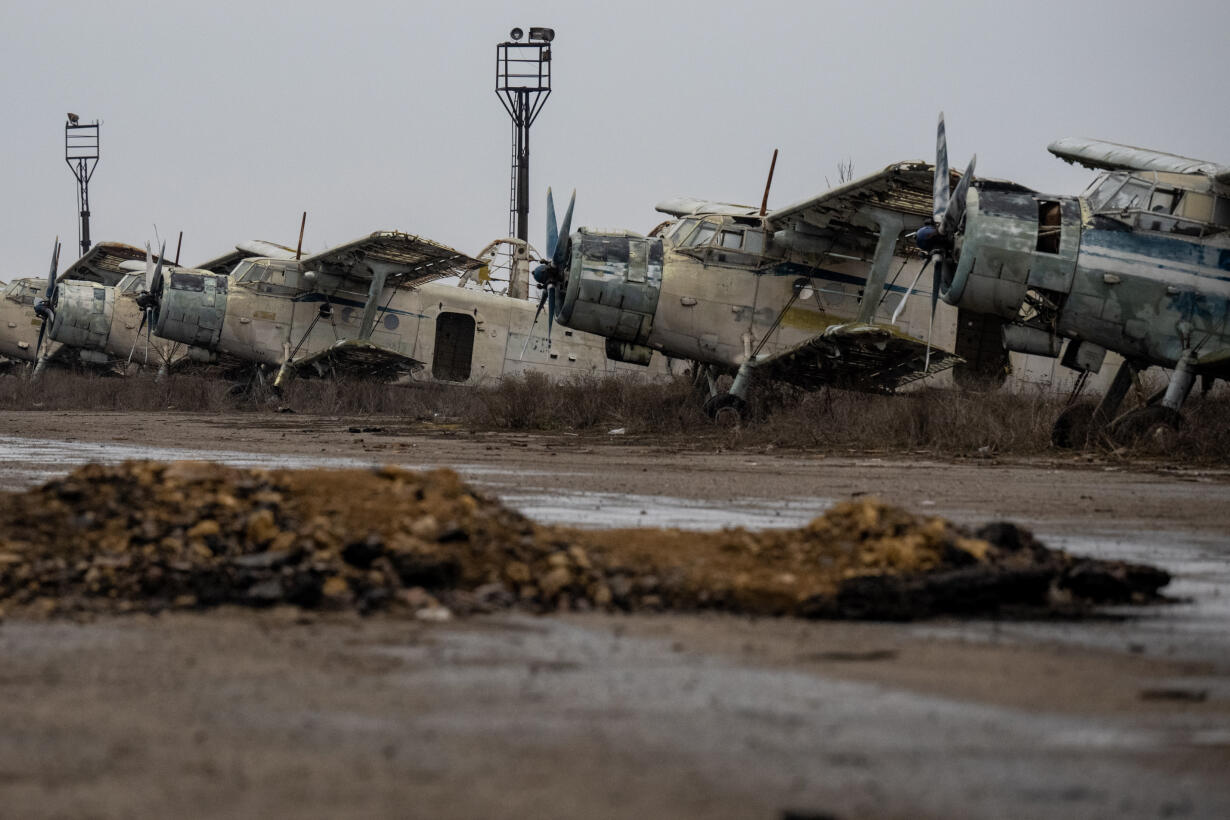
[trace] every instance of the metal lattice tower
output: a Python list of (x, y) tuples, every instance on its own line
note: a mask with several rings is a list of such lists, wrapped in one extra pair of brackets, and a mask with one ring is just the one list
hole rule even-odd
[(518, 42), (523, 35), (522, 29), (513, 28), (509, 41), (498, 44), (496, 91), (512, 120), (512, 169), (511, 173), (509, 235), (528, 242), (529, 180), (529, 131), (551, 92), (551, 42), (554, 37), (554, 29), (535, 27), (530, 29), (530, 42)]
[(77, 116), (69, 113), (65, 128), (65, 159), (78, 182), (79, 240), (82, 257), (91, 248), (89, 223), (90, 213), (88, 190), (89, 183), (99, 158), (99, 124), (97, 120), (89, 124), (79, 124)]

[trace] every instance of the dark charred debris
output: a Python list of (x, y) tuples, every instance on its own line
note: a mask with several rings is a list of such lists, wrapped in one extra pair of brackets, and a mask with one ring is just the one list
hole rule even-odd
[(368, 470), (246, 470), (199, 462), (129, 462), (118, 466), (88, 465), (33, 490), (0, 495), (0, 609), (26, 616), (63, 616), (208, 608), (223, 605), (410, 613), (427, 620), (513, 609), (536, 613), (564, 611), (687, 612), (706, 610), (753, 615), (813, 618), (901, 620), (946, 615), (1080, 616), (1102, 605), (1159, 602), (1169, 574), (1152, 566), (1082, 558), (1044, 547), (1024, 529), (1002, 522), (969, 533), (938, 517), (922, 517), (866, 497), (840, 504), (803, 527), (788, 530), (695, 532), (649, 529), (595, 531), (540, 525), (469, 487), (450, 471), (414, 472), (391, 467)]

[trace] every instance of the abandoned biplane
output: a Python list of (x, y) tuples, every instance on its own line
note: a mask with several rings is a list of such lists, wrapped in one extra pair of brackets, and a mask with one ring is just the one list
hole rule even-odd
[(56, 241), (48, 279), (17, 279), (6, 288), (0, 307), (0, 352), (12, 359), (35, 363), (37, 373), (49, 364), (80, 365), (105, 368), (112, 362), (96, 348), (78, 344), (77, 340), (57, 335), (56, 330), (59, 317), (56, 310), (67, 288), (77, 297), (96, 299), (98, 288), (109, 288), (122, 280), (127, 272), (125, 265), (143, 258), (145, 252), (128, 245), (106, 242), (96, 244), (62, 273), (57, 274), (60, 243)]
[[(494, 293), (447, 284), (439, 280), (473, 274), (484, 262), (432, 241), (400, 232), (376, 232), (366, 237), (304, 258), (245, 258), (229, 274), (151, 265), (146, 292), (139, 300), (150, 309), (154, 335), (188, 344), (202, 354), (225, 355), (278, 369), (273, 384), (280, 387), (290, 375), (338, 375), (390, 380), (406, 376), (470, 385), (531, 369), (561, 376), (580, 372), (606, 374), (617, 368), (605, 358), (602, 340), (572, 333), (562, 344), (550, 348), (544, 335), (535, 335), (533, 304)], [(656, 370), (666, 374), (665, 364), (659, 361)]]
[[(1080, 446), (1103, 430), (1121, 443), (1180, 426), (1180, 410), (1198, 376), (1206, 390), (1230, 372), (1230, 167), (1097, 140), (1061, 139), (1048, 146), (1057, 157), (1103, 171), (1081, 196), (1047, 195), (1014, 184), (973, 178), (974, 160), (950, 197), (943, 115), (939, 121), (932, 224), (919, 231), (916, 241), (933, 259), (934, 290), (950, 305), (982, 314), (1001, 326), (1004, 348), (1061, 358), (1063, 365), (1085, 374), (1098, 372), (1108, 351), (1118, 352), (1124, 360), (1099, 404), (1075, 402), (1084, 381), (1079, 379), (1070, 404), (1054, 424), (1053, 439), (1059, 446)], [(1133, 410), (1119, 415), (1121, 405), (1138, 372), (1152, 365), (1173, 369), (1167, 387)]]
[[(61, 279), (50, 301), (53, 317), (48, 334), (52, 340), (86, 351), (101, 363), (124, 367), (131, 364), (156, 367), (161, 374), (182, 362), (201, 357), (185, 344), (151, 335), (147, 308), (140, 303), (141, 294), (148, 290), (154, 263), (149, 246), (145, 251), (116, 243), (105, 243), (121, 261), (112, 267), (123, 276), (112, 285), (104, 279), (65, 281), (68, 271)], [(263, 255), (272, 257), (293, 258), (296, 251), (270, 242), (252, 241), (238, 244), (235, 250), (201, 264), (194, 269), (225, 275), (239, 261), (247, 256)]]
[[(753, 377), (777, 380), (808, 389), (828, 385), (883, 393), (956, 365), (960, 359), (902, 331), (896, 322), (912, 290), (888, 279), (911, 263), (919, 274), (922, 259), (908, 260), (904, 235), (929, 223), (933, 169), (923, 162), (903, 162), (792, 206), (768, 211), (765, 202), (758, 208), (678, 198), (660, 203), (656, 209), (674, 218), (646, 236), (631, 232), (606, 232), (582, 228), (569, 236), (575, 194), (557, 230), (552, 197), (548, 191), (548, 261), (534, 270), (549, 314), (565, 327), (606, 336), (611, 353), (626, 360), (645, 358), (653, 351), (696, 361), (700, 383), (708, 387), (707, 414), (732, 420), (746, 412), (748, 388)], [(729, 391), (720, 391), (715, 377), (723, 373), (735, 375)], [(885, 298), (890, 291), (900, 295), (894, 302)]]

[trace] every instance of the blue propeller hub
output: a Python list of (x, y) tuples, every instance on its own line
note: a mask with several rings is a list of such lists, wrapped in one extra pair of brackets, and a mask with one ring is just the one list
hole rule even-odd
[(926, 252), (930, 252), (936, 248), (941, 244), (941, 236), (939, 232), (935, 227), (929, 225), (925, 225), (916, 231), (915, 240), (917, 247)]

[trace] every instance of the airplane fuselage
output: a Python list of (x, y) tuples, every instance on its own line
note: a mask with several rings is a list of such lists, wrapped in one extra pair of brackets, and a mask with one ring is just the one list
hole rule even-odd
[[(34, 312), (34, 300), (43, 296), (48, 282), (45, 278), (22, 278), (10, 282), (4, 289), (0, 304), (0, 354), (14, 360), (30, 362), (35, 361), (35, 350), (42, 321)], [(44, 338), (44, 350), (49, 355), (55, 353), (61, 345)]]
[(1070, 339), (1072, 364), (1095, 365), (1109, 349), (1141, 365), (1173, 367), (1185, 351), (1197, 346), (1209, 367), (1224, 368), (1216, 358), (1230, 350), (1230, 233), (1213, 219), (1230, 219), (1230, 201), (1183, 175), (1150, 173), (1107, 176), (1128, 178), (1119, 187), (1140, 186), (1135, 198), (1121, 202), (1104, 198), (1097, 183), (1086, 197), (1052, 196), (1009, 185), (979, 180), (969, 191), (959, 264), (943, 298), (961, 308), (996, 315), (1009, 324), (1005, 337), (1012, 349), (1058, 355), (1061, 339)]
[[(580, 373), (609, 374), (630, 368), (645, 373), (645, 369), (607, 359), (604, 339), (558, 328), (548, 345), (545, 315), (535, 324), (535, 304), (479, 290), (429, 282), (415, 287), (387, 287), (379, 298), (369, 342), (419, 363), (414, 377), (464, 384), (478, 384), (534, 369), (561, 378)], [(334, 291), (327, 293), (303, 286), (294, 261), (271, 260), (255, 269), (242, 266), (230, 277), (200, 272), (172, 272), (154, 332), (208, 350), (275, 367), (308, 359), (343, 341), (359, 338), (368, 293)], [(650, 372), (666, 374), (666, 364), (659, 357)]]
[(133, 362), (158, 366), (170, 362), (183, 347), (146, 333), (142, 327), (143, 310), (135, 301), (142, 276), (128, 276), (116, 286), (80, 281), (62, 281), (57, 290), (55, 319), (49, 329), (50, 336), (60, 342), (85, 351), (82, 355), (98, 354), (107, 362), (126, 363), (131, 355)]
[[(770, 355), (795, 346), (834, 325), (852, 322), (857, 315), (871, 260), (820, 251), (809, 254), (775, 243), (759, 218), (704, 215), (672, 223), (658, 236), (581, 230), (573, 235), (568, 284), (558, 316), (562, 324), (609, 337), (631, 350), (642, 348), (727, 369), (735, 368), (754, 355)], [(895, 260), (893, 278), (873, 320), (887, 325), (923, 260), (902, 255)], [(907, 332), (926, 333), (925, 300), (913, 299), (897, 325)]]

